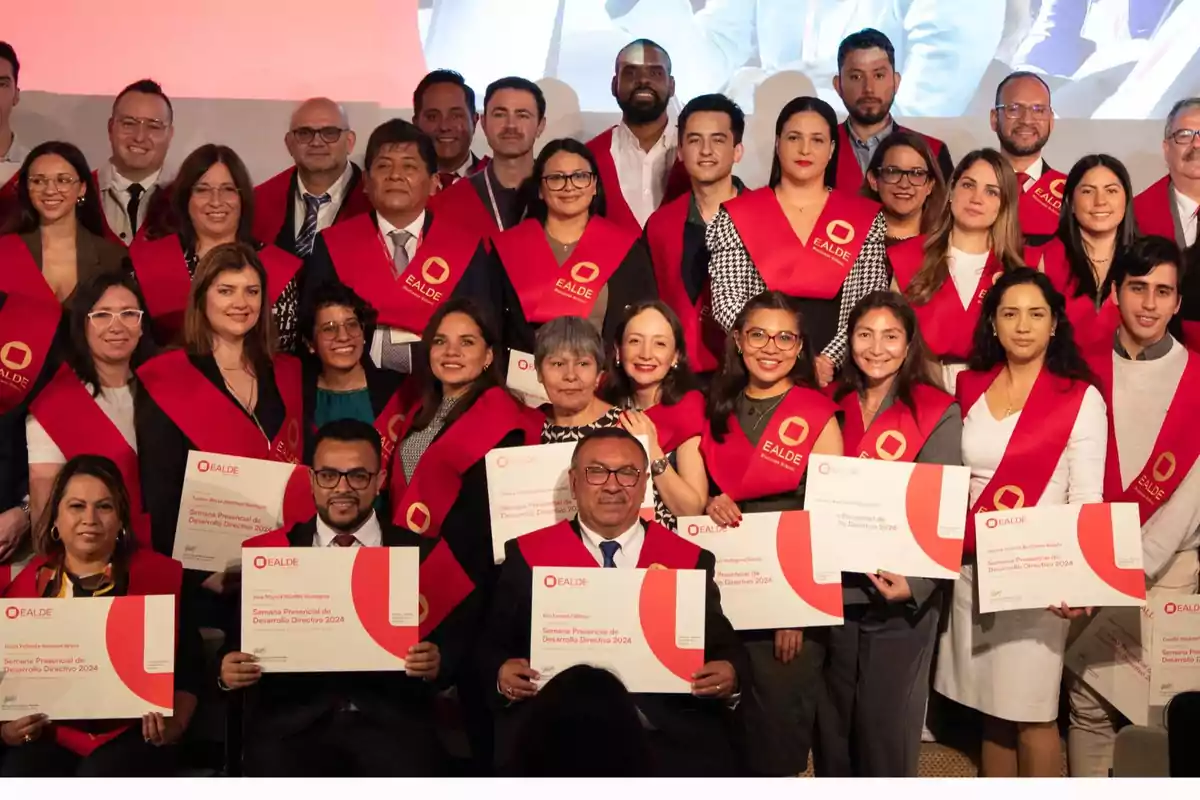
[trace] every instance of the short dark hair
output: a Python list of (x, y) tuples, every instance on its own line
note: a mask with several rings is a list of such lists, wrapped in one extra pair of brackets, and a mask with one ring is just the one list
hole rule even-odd
[(1143, 277), (1161, 264), (1173, 264), (1177, 271), (1177, 289), (1182, 293), (1185, 271), (1185, 257), (1174, 240), (1156, 235), (1147, 235), (1134, 239), (1127, 247), (1119, 248), (1108, 274), (1108, 281), (1114, 289), (1119, 289), (1128, 277)]
[(723, 113), (729, 116), (735, 144), (742, 143), (745, 127), (745, 113), (738, 104), (724, 94), (715, 93), (696, 96), (686, 103), (677, 119), (678, 137), (681, 144), (684, 140), (687, 122), (692, 114), (700, 112), (710, 112)]
[(473, 119), (477, 117), (476, 100), (475, 92), (466, 82), (462, 74), (452, 70), (444, 69), (437, 69), (426, 74), (419, 82), (413, 93), (413, 104), (414, 114), (420, 114), (422, 109), (424, 94), (429, 87), (440, 84), (448, 84), (457, 86), (463, 91), (468, 111)]
[(349, 308), (364, 329), (373, 328), (378, 316), (376, 309), (353, 290), (340, 281), (326, 281), (317, 287), (310, 302), (305, 303), (300, 311), (298, 328), (303, 339), (311, 344), (315, 342), (316, 334), (315, 328), (318, 312), (325, 308), (336, 306)]
[(153, 95), (161, 98), (167, 106), (170, 118), (168, 122), (173, 124), (173, 107), (170, 100), (159, 83), (149, 78), (139, 80), (128, 85), (118, 93), (113, 102), (111, 114), (115, 115), (116, 106), (125, 95), (132, 93), (137, 93)]
[(68, 310), (68, 325), (69, 345), (64, 358), (82, 382), (92, 385), (92, 395), (98, 398), (102, 389), (94, 359), (88, 345), (87, 330), (89, 323), (88, 313), (109, 289), (116, 287), (124, 288), (134, 295), (138, 309), (143, 311), (141, 337), (132, 355), (130, 365), (135, 370), (153, 354), (154, 345), (146, 302), (132, 273), (121, 271), (108, 271), (99, 273), (79, 284)]
[(994, 101), (994, 106), (999, 106), (1001, 102), (1001, 97), (1004, 87), (1013, 81), (1025, 78), (1032, 78), (1036, 80), (1045, 88), (1048, 95), (1052, 94), (1050, 87), (1043, 77), (1034, 72), (1026, 70), (1019, 70), (1011, 73), (1001, 80), (997, 86)]
[(545, 117), (546, 107), (546, 102), (544, 94), (540, 87), (534, 82), (525, 78), (514, 76), (509, 76), (497, 80), (488, 85), (485, 91), (484, 104), (483, 109), (485, 113), (492, 98), (498, 91), (508, 89), (524, 91), (532, 95), (535, 100), (539, 121)]
[(0, 41), (0, 60), (4, 60), (9, 62), (12, 68), (14, 85), (19, 85), (19, 78), (20, 64), (14, 47), (9, 43), (5, 41)]
[(895, 49), (889, 38), (879, 30), (872, 28), (864, 28), (845, 37), (840, 43), (837, 54), (837, 66), (840, 73), (846, 59), (851, 52), (876, 48), (883, 50), (887, 56), (890, 66), (895, 70)]
[(382, 463), (382, 446), (380, 434), (373, 426), (359, 419), (343, 418), (327, 422), (316, 431), (312, 453), (314, 460), (316, 453), (322, 442), (327, 440), (348, 443), (367, 442), (376, 456), (377, 463)]
[(432, 139), (411, 122), (395, 118), (379, 125), (373, 130), (368, 139), (363, 165), (365, 170), (369, 172), (373, 162), (386, 145), (411, 143), (416, 144), (419, 155), (424, 162), (430, 175), (437, 173), (437, 153)]
[(578, 465), (578, 457), (581, 451), (589, 442), (601, 440), (619, 440), (632, 442), (641, 452), (643, 456), (643, 468), (649, 465), (649, 456), (639, 440), (630, 432), (619, 426), (597, 428), (588, 433), (578, 440), (572, 452), (571, 461), (572, 468)]

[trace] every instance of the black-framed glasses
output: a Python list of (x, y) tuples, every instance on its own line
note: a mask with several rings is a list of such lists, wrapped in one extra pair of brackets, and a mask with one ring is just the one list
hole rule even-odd
[(312, 142), (317, 135), (327, 144), (335, 144), (348, 129), (341, 128), (336, 126), (326, 126), (321, 128), (301, 127), (289, 131), (297, 141), (303, 144), (308, 144)]
[(28, 188), (32, 191), (44, 192), (52, 186), (63, 192), (69, 191), (72, 186), (81, 182), (79, 178), (73, 175), (63, 174), (52, 176), (38, 175), (30, 176), (27, 181)]
[(576, 189), (586, 189), (592, 185), (596, 175), (589, 171), (580, 170), (570, 173), (550, 173), (542, 176), (542, 180), (550, 191), (562, 191), (566, 189), (568, 182)]
[(600, 486), (605, 485), (608, 481), (610, 476), (615, 476), (618, 485), (628, 488), (636, 485), (643, 471), (630, 465), (614, 469), (610, 469), (600, 465), (587, 465), (583, 471), (586, 482), (591, 485)]
[(1000, 104), (995, 107), (998, 111), (1002, 112), (1007, 119), (1019, 119), (1023, 117), (1028, 113), (1031, 118), (1040, 120), (1045, 119), (1051, 114), (1052, 110), (1049, 105), (1041, 104), (1029, 104), (1012, 102), (1014, 103)]
[(929, 178), (929, 171), (924, 168), (903, 169), (893, 166), (885, 166), (878, 169), (876, 173), (880, 181), (886, 184), (893, 185), (901, 183), (902, 179), (907, 177), (911, 185), (917, 187), (925, 185)]
[(336, 489), (344, 476), (350, 488), (354, 490), (362, 490), (367, 488), (372, 480), (378, 473), (361, 468), (352, 469), (347, 471), (341, 471), (330, 468), (324, 468), (317, 470), (311, 470), (315, 480), (320, 489)]
[(128, 308), (117, 311), (104, 310), (88, 312), (87, 317), (92, 324), (101, 329), (108, 329), (115, 321), (119, 321), (121, 325), (127, 328), (133, 328), (140, 327), (144, 314), (144, 310)]
[(781, 331), (774, 334), (769, 334), (761, 328), (752, 328), (745, 333), (745, 339), (749, 347), (756, 350), (764, 348), (773, 341), (778, 349), (783, 352), (789, 352), (799, 347), (800, 337), (796, 333), (789, 331)]
[(355, 318), (351, 318), (341, 322), (331, 321), (319, 326), (317, 330), (320, 337), (326, 340), (333, 340), (337, 339), (340, 332), (344, 331), (347, 337), (351, 339), (357, 339), (363, 335), (363, 329), (359, 320)]
[(1197, 136), (1200, 136), (1200, 131), (1189, 129), (1179, 129), (1172, 132), (1169, 138), (1176, 144), (1182, 146), (1192, 145)]

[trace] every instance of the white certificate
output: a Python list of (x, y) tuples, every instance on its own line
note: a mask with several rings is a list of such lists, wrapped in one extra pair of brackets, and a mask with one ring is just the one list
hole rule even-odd
[(1182, 692), (1200, 690), (1200, 595), (1170, 594), (1156, 594), (1151, 600), (1154, 617), (1150, 663), (1151, 669), (1150, 705), (1165, 705), (1176, 695)]
[(705, 639), (705, 573), (699, 570), (550, 568), (533, 568), (530, 665), (545, 681), (576, 664), (588, 664), (612, 670), (632, 693), (691, 693), (692, 676), (703, 666)]
[(1065, 653), (1063, 664), (1136, 725), (1147, 725), (1149, 718), (1151, 672), (1149, 661), (1149, 647), (1142, 644), (1149, 642), (1153, 623), (1152, 610), (1148, 607), (1138, 608), (1102, 608)]
[(678, 535), (713, 553), (716, 561), (714, 580), (720, 590), (723, 611), (736, 630), (795, 628), (843, 624), (843, 602), (841, 572), (837, 569), (822, 571), (814, 568), (815, 538), (807, 511), (747, 513), (737, 528), (717, 526), (709, 517), (683, 517), (678, 520)]
[(419, 641), (419, 550), (415, 547), (282, 547), (278, 548), (245, 548), (242, 553), (242, 650), (255, 656), (265, 672), (404, 671), (407, 650)]
[[(558, 443), (494, 449), (485, 455), (494, 558), (496, 564), (503, 563), (505, 542), (520, 536), (575, 517), (576, 503), (571, 493), (568, 476), (572, 454), (576, 446), (575, 442)], [(653, 482), (648, 479), (643, 504), (643, 517), (653, 518)], [(649, 447), (644, 437), (637, 437), (644, 447)]]
[(274, 461), (236, 457), (193, 451), (189, 454), (182, 491), (173, 555), (185, 568), (211, 572), (224, 571), (240, 563), (242, 543), (248, 538), (280, 528), (284, 523), (284, 496), (294, 473), (306, 471), (305, 467)]
[(518, 394), (528, 406), (536, 408), (550, 402), (544, 388), (538, 379), (533, 355), (519, 350), (510, 349), (506, 383), (508, 388)]
[(1101, 504), (1049, 505), (976, 514), (977, 571), (981, 612), (1057, 607), (1064, 602), (1071, 607), (1140, 606), (1145, 605), (1145, 586), (1142, 562), (1141, 529), (1137, 505), (1129, 503)]
[(0, 673), (0, 720), (12, 720), (37, 713), (48, 715), (52, 720), (133, 719), (154, 711), (169, 716), (173, 713), (175, 629), (175, 597), (171, 595), (88, 598), (0, 600), (0, 649), (3, 661)]
[(882, 570), (906, 576), (956, 580), (960, 571), (969, 492), (970, 471), (967, 467), (919, 464), (812, 454), (805, 493), (805, 507), (820, 522), (822, 535), (815, 542), (814, 557), (820, 569), (852, 573), (872, 573)]

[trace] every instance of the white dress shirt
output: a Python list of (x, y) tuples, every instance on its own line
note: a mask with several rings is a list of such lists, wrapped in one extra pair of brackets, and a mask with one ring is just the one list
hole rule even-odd
[[(319, 232), (331, 226), (335, 221), (337, 214), (346, 198), (346, 193), (353, 176), (352, 164), (348, 161), (342, 174), (338, 179), (327, 191), (331, 201), (320, 206), (317, 213), (317, 231)], [(314, 194), (304, 184), (302, 179), (297, 174), (297, 186), (299, 190), (296, 194), (293, 201), (294, 209), (294, 235), (298, 237), (303, 226), (306, 211), (305, 194)]]
[[(405, 245), (405, 249), (411, 262), (418, 248), (426, 217), (426, 212), (422, 211), (404, 230), (411, 234)], [(369, 353), (371, 359), (376, 366), (381, 366), (383, 345), (393, 329), (387, 326), (380, 325), (376, 329), (373, 336)], [(376, 217), (379, 230), (384, 242), (390, 260), (395, 258), (395, 244), (389, 233), (399, 229), (377, 213)]]
[(1024, 170), (1028, 178), (1024, 184), (1018, 188), (1023, 192), (1030, 190), (1040, 178), (1044, 170), (1045, 166), (1044, 159), (1040, 158)]
[[(119, 387), (102, 387), (101, 392), (94, 400), (105, 415), (115, 426), (132, 449), (136, 452), (137, 446), (134, 419), (134, 406), (133, 395), (128, 385)], [(28, 464), (65, 464), (67, 460), (58, 446), (32, 414), (27, 417), (26, 425)], [(92, 384), (84, 384), (90, 396), (93, 389)]]
[(29, 149), (23, 146), (19, 140), (15, 132), (13, 132), (11, 141), (6, 152), (0, 160), (0, 163), (5, 163), (21, 165), (29, 154)]
[[(375, 512), (362, 524), (358, 530), (353, 532), (356, 542), (350, 547), (382, 547), (382, 531)], [(313, 547), (329, 547), (334, 546), (334, 539), (337, 534), (343, 532), (333, 530), (317, 515), (316, 520), (316, 529)]]
[[(125, 177), (118, 172), (111, 161), (107, 161), (98, 169), (98, 181), (104, 214), (110, 228), (122, 241), (128, 244), (133, 240), (127, 209), (131, 196), (128, 189), (134, 182)], [(163, 173), (161, 169), (138, 182), (145, 190), (140, 199), (138, 211), (138, 229), (144, 224), (149, 210), (151, 197), (154, 192), (159, 190), (159, 183)]]
[[(612, 558), (616, 567), (632, 569), (637, 567), (645, 535), (644, 528), (640, 519), (634, 522), (632, 526), (615, 539), (610, 540), (618, 543), (621, 547)], [(580, 520), (579, 524), (582, 534), (581, 540), (596, 560), (598, 565), (603, 566), (604, 561), (600, 543), (606, 541), (605, 537), (591, 530)]]
[[(612, 138), (611, 153), (619, 180), (621, 193), (640, 225), (644, 226), (649, 218), (662, 202), (665, 193), (667, 176), (676, 159), (676, 127), (673, 119), (668, 124), (661, 137), (648, 152), (643, 150), (639, 140), (623, 122), (616, 126)], [(606, 187), (606, 191), (612, 191), (612, 187)]]
[(1197, 235), (1197, 211), (1200, 204), (1180, 192), (1177, 188), (1173, 188), (1177, 211), (1182, 226), (1185, 243), (1188, 248), (1195, 243)]
[(981, 277), (985, 269), (990, 254), (986, 252), (978, 254), (966, 253), (951, 246), (948, 251), (948, 263), (950, 275), (964, 309), (969, 307), (975, 295)]

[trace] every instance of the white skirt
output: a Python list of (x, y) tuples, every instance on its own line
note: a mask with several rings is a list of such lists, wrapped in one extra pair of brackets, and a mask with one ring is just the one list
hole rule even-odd
[(1064, 653), (1069, 623), (1046, 610), (1023, 610), (980, 614), (974, 578), (975, 565), (964, 564), (954, 588), (947, 628), (940, 638), (934, 685), (935, 691), (952, 700), (997, 718), (1017, 722), (1050, 722), (1058, 718)]

